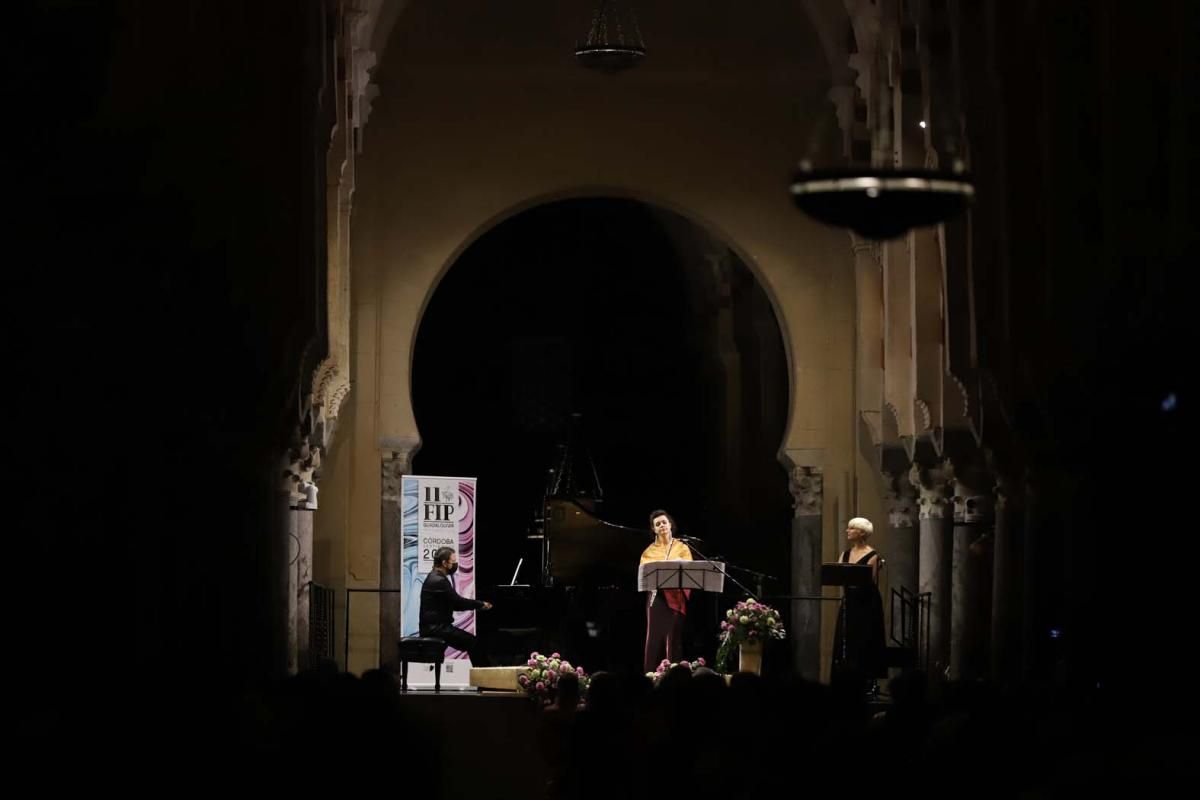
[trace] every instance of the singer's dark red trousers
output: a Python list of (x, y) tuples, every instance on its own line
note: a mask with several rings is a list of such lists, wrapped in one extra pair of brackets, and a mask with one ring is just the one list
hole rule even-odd
[(654, 604), (647, 603), (647, 630), (644, 654), (644, 672), (654, 672), (664, 657), (671, 662), (678, 662), (684, 658), (682, 651), (682, 635), (684, 616), (669, 606), (661, 590), (655, 594)]

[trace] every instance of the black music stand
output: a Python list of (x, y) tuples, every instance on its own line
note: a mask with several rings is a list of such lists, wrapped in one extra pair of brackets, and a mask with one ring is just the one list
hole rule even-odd
[[(821, 586), (840, 586), (844, 588), (870, 586), (873, 582), (873, 568), (868, 564), (856, 564), (836, 562), (821, 564)], [(847, 603), (844, 595), (840, 607), (842, 630), (842, 649), (841, 660), (842, 664), (847, 664), (847, 655), (846, 650), (849, 637), (847, 610)]]
[(648, 562), (640, 565), (638, 572), (638, 591), (655, 591), (663, 589), (687, 589), (721, 593), (724, 588), (725, 566), (722, 562), (710, 561), (673, 560)]
[(643, 563), (639, 565), (637, 587), (638, 592), (648, 591), (653, 592), (668, 589), (680, 589), (722, 593), (724, 589), (725, 564), (719, 561), (701, 560), (666, 560)]

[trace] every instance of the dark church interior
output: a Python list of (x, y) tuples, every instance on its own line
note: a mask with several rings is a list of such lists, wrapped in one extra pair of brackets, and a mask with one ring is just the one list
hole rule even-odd
[[(390, 233), (389, 197), (419, 228), (437, 198), (491, 191), (454, 174), (455, 187), (393, 186), (382, 169), (427, 157), (389, 147), (381, 131), (401, 130), (410, 73), (383, 62), (373, 117), (348, 129), (342, 44), (360, 19), (391, 16), (400, 45), (452, 16), (500, 14), (472, 4), (362, 0), (34, 0), (10, 11), (5, 75), (11, 187), (6, 303), (11, 431), (8, 720), (26, 764), (80, 765), (55, 779), (96, 785), (141, 761), (212, 777), (225, 766), (351, 781), (429, 797), (740, 797), (801, 794), (1044, 797), (1174, 786), (1197, 742), (1192, 650), (1196, 603), (1187, 517), (1175, 504), (1191, 495), (1188, 274), (1195, 252), (1198, 10), (1190, 0), (800, 0), (758, 5), (712, 2), (514, 4), (512, 28), (536, 38), (563, 23), (564, 72), (595, 8), (632, 4), (640, 14), (645, 63), (596, 78), (598, 87), (654, 85), (655, 41), (756, 25), (779, 8), (813, 26), (870, 12), (898, 19), (897, 54), (927, 46), (925, 81), (939, 59), (949, 60), (975, 196), (966, 211), (938, 225), (944, 271), (941, 347), (960, 364), (975, 428), (893, 436), (872, 445), (850, 388), (842, 411), (850, 463), (875, 462), (853, 483), (826, 469), (825, 493), (854, 498), (900, 473), (934, 474), (944, 458), (1007, 495), (1010, 594), (988, 590), (953, 672), (929, 661), (890, 671), (881, 703), (827, 673), (834, 612), (802, 617), (797, 489), (779, 443), (803, 427), (791, 395), (809, 373), (796, 368), (798, 317), (768, 258), (655, 197), (603, 190), (533, 199), (450, 243), (436, 280), (391, 278), (418, 296), (404, 393), (422, 440), (403, 473), (478, 477), (482, 560), (489, 565), (479, 631), (500, 661), (532, 649), (500, 629), (573, 653), (596, 677), (581, 709), (464, 693), (401, 692), (384, 609), (350, 632), (347, 586), (387, 588), (387, 516), (379, 522), (379, 466), (364, 477), (359, 452), (382, 447), (360, 402), (390, 403), (382, 377), (366, 382), (363, 303), (385, 283), (360, 265), (422, 259), (419, 245), (378, 254)], [(683, 633), (685, 654), (713, 661), (722, 611), (750, 589), (780, 601), (792, 640), (767, 643), (762, 674), (671, 673), (653, 685), (640, 670), (645, 618), (639, 594), (558, 586), (524, 593), (504, 584), (535, 584), (549, 497), (562, 495), (596, 519), (645, 532), (650, 509), (670, 509), (699, 552), (740, 568), (721, 597), (696, 597)], [(289, 583), (296, 509), (279, 477), (319, 448), (324, 498), (347, 496), (344, 528), (317, 530), (313, 580), (334, 586), (327, 656), (289, 661)], [(839, 134), (832, 96), (802, 99), (826, 110), (822, 144), (748, 136), (839, 169), (877, 168), (866, 110)], [(338, 353), (337, 320), (348, 320), (348, 401), (336, 427), (316, 413), (313, 376)], [(719, 45), (673, 57), (670, 81), (745, 74)], [(348, 310), (336, 311), (330, 231), (341, 201), (350, 224)], [(496, 53), (433, 47), (461, 80), (500, 82)], [(811, 567), (840, 553), (845, 519), (860, 515), (827, 499)], [(331, 144), (348, 134), (359, 168), (352, 209), (331, 176)], [(356, 539), (360, 488), (369, 482), (373, 538)], [(447, 92), (445, 115), (473, 128), (468, 101)], [(552, 91), (522, 63), (528, 103)], [(628, 148), (670, 134), (628, 127)], [(795, 43), (819, 62), (818, 34), (798, 32)], [(672, 179), (700, 184), (709, 165), (696, 162)], [(860, 236), (837, 232), (852, 269)], [(777, 164), (783, 203), (796, 160)], [(566, 148), (548, 122), (537, 148)], [(363, 562), (382, 575), (354, 584)]]

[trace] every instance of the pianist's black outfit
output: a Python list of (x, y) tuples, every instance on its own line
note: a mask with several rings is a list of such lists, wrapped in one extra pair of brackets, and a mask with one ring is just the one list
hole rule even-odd
[(419, 635), (441, 638), (450, 646), (461, 651), (467, 652), (473, 666), (488, 666), (488, 657), (480, 646), (476, 636), (453, 625), (453, 612), (482, 609), (485, 604), (481, 601), (462, 597), (457, 592), (448, 576), (441, 574), (435, 569), (430, 571), (422, 586), (419, 622)]

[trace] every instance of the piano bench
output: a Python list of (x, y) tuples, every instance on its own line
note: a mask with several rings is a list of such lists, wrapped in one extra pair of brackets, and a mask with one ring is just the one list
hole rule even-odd
[(407, 692), (408, 662), (434, 664), (435, 678), (435, 692), (440, 692), (440, 677), (441, 667), (444, 661), (446, 645), (444, 640), (436, 637), (424, 637), (416, 635), (402, 638), (398, 644), (399, 657), (401, 669), (401, 692)]

